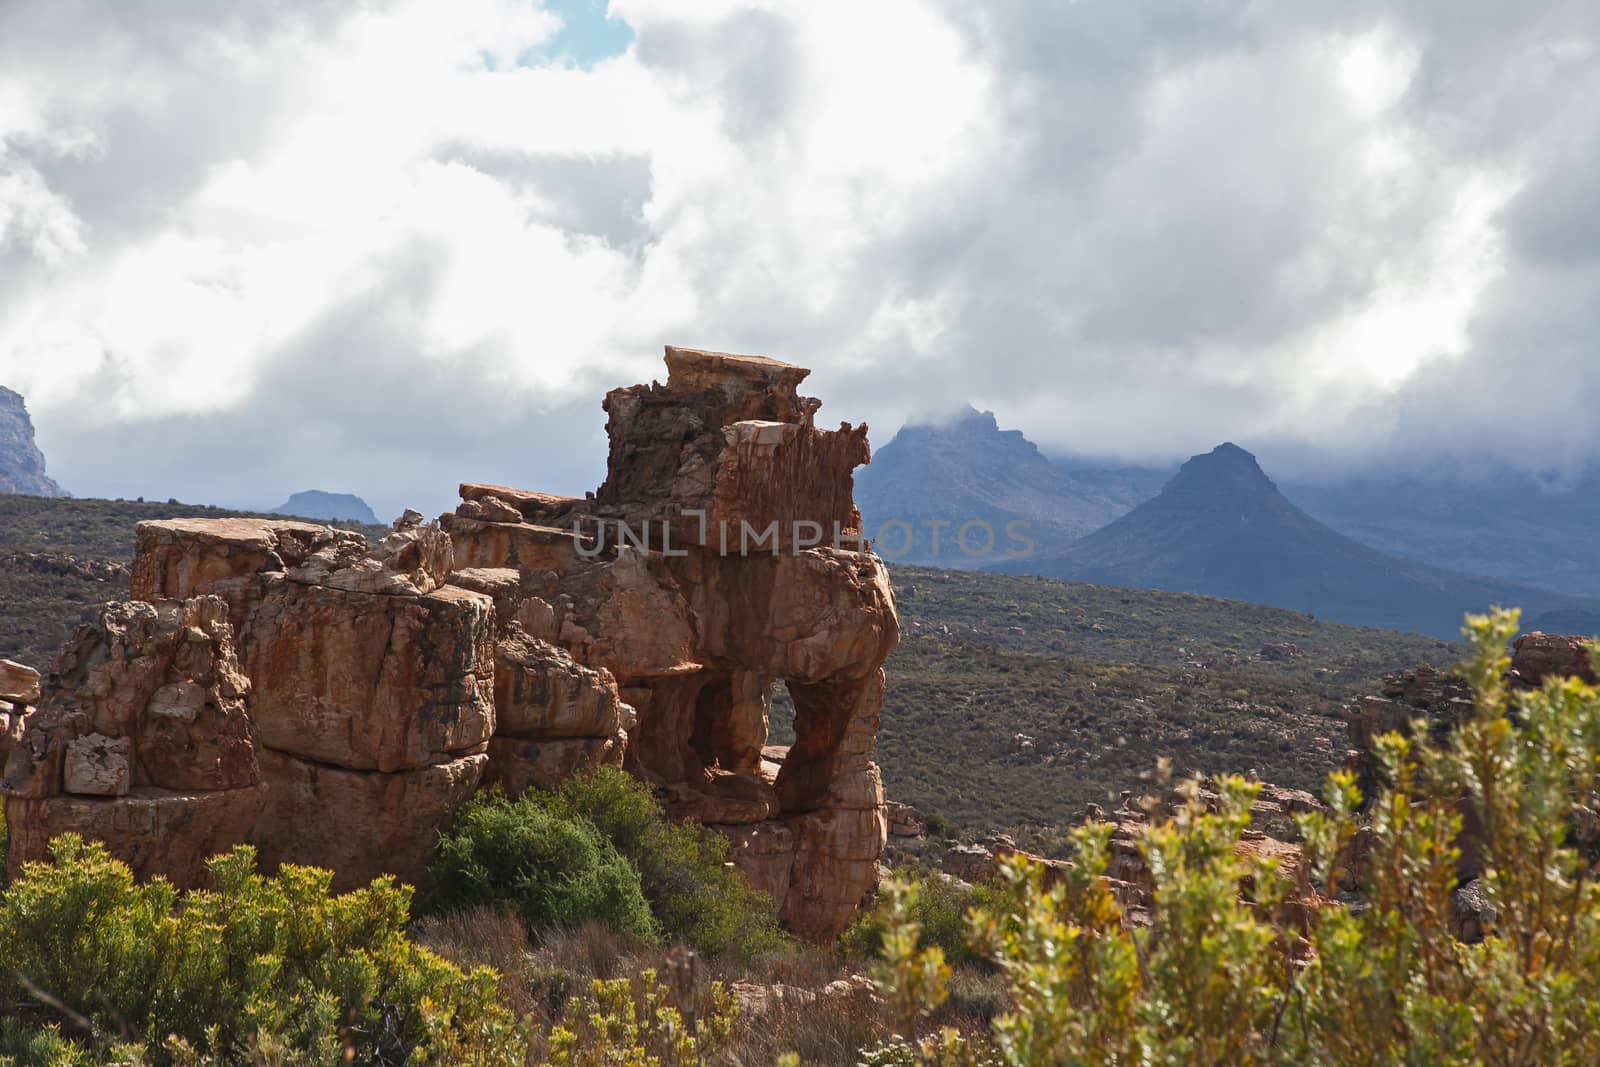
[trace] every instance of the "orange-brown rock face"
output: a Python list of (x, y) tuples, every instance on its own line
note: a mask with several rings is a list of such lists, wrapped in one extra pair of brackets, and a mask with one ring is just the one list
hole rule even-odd
[(131, 581), (133, 599), (185, 598), (208, 589), (216, 580), (279, 571), (301, 564), (315, 552), (336, 547), (356, 555), (365, 553), (365, 539), (356, 534), (298, 521), (275, 519), (177, 519), (140, 522), (136, 528), (136, 549)]
[[(609, 393), (610, 462), (605, 485), (584, 500), (464, 482), (458, 511), (429, 526), (409, 512), (376, 547), (356, 535), (281, 519), (179, 520), (139, 524), (130, 603), (111, 606), (64, 650), (36, 711), (27, 714), (28, 672), (0, 668), (0, 737), (15, 857), (40, 856), (50, 835), (69, 830), (109, 839), (138, 872), (192, 882), (207, 854), (250, 839), (265, 862), (327, 865), (343, 888), (385, 873), (423, 881), (436, 836), (475, 789), (548, 787), (599, 765), (623, 766), (652, 785), (672, 813), (698, 820), (730, 837), (732, 861), (775, 899), (786, 923), (804, 935), (825, 939), (843, 928), (875, 881), (888, 829), (881, 781), (872, 760), (884, 688), (883, 664), (899, 635), (886, 569), (861, 541), (851, 471), (869, 458), (865, 427), (816, 428), (818, 401), (798, 395), (807, 370), (759, 357), (668, 348), (668, 381)], [(781, 680), (794, 700), (796, 744), (784, 751), (767, 747), (773, 692)]]
[[(508, 691), (511, 677), (543, 707), (546, 687), (571, 687), (569, 668), (521, 651), (537, 641), (565, 650), (582, 667), (607, 672), (638, 719), (626, 732), (626, 766), (655, 787), (671, 812), (712, 825), (732, 840), (731, 858), (758, 886), (773, 895), (787, 924), (804, 935), (826, 939), (844, 926), (875, 881), (888, 830), (881, 782), (872, 760), (884, 687), (882, 664), (898, 639), (898, 622), (885, 568), (860, 542), (851, 470), (869, 457), (864, 427), (822, 431), (812, 424), (818, 404), (796, 392), (807, 371), (771, 360), (668, 348), (668, 384), (615, 390), (606, 397), (611, 445), (607, 480), (591, 500), (561, 498), (472, 483), (462, 485), (462, 507), (439, 523), (451, 533), (458, 563), (470, 568), (452, 581), (493, 594), (502, 623), (514, 616), (519, 636), (502, 640), (497, 677), (500, 734), (491, 744), (490, 778), (509, 785), (519, 781), (504, 769), (514, 741), (505, 732), (528, 698)], [(786, 681), (796, 709), (796, 743), (780, 761), (764, 759), (773, 686)], [(538, 781), (569, 756), (546, 739), (518, 754), (524, 781)]]
[(492, 597), (445, 584), (454, 563), (449, 535), (411, 513), (370, 550), (364, 538), (308, 524), (189, 521), (140, 525), (140, 551), (155, 554), (153, 561), (136, 560), (135, 572), (162, 575), (162, 587), (214, 593), (226, 601), (243, 671), (250, 679), (249, 713), (255, 726), (266, 796), (244, 836), (259, 846), (263, 862), (329, 865), (345, 887), (388, 873), (416, 883), (424, 880), (435, 836), (481, 779), (494, 726), (495, 611)]
[(10, 836), (9, 872), (19, 876), (23, 862), (45, 860), (50, 839), (67, 833), (102, 842), (142, 880), (163, 876), (182, 889), (209, 885), (205, 861), (247, 839), (268, 801), (266, 785), (245, 788), (210, 792), (177, 792), (140, 787), (116, 799), (67, 795), (45, 798), (6, 797), (5, 810)]
[(334, 888), (339, 891), (357, 887), (384, 873), (414, 884), (424, 883), (438, 833), (479, 786), (489, 756), (480, 752), (394, 773), (351, 770), (308, 761), (265, 749), (261, 760), (267, 798), (252, 835), (263, 863), (270, 867), (283, 863), (318, 866), (335, 871)]
[[(203, 595), (184, 601), (109, 604), (76, 632), (55, 659), (40, 707), (26, 718), (0, 780), (12, 833), (10, 860), (14, 872), (24, 861), (42, 859), (49, 837), (70, 831), (101, 840), (141, 871), (169, 874), (176, 882), (199, 876), (206, 847), (236, 843), (251, 828), (262, 802), (254, 729), (247, 712), (249, 684), (238, 665), (224, 601)], [(174, 828), (194, 827), (184, 840)]]
[(494, 731), (494, 611), (488, 596), (448, 587), (422, 596), (366, 593), (279, 580), (266, 593), (244, 632), (243, 660), (255, 686), (252, 711), (263, 745), (280, 752), (351, 769), (390, 772), (441, 763), (485, 744)]
[(606, 521), (619, 522), (636, 532), (651, 530), (675, 543), (714, 546), (719, 554), (767, 551), (834, 543), (845, 535), (859, 536), (860, 518), (853, 502), (853, 468), (869, 460), (866, 428), (843, 424), (838, 431), (818, 430), (812, 420), (820, 402), (796, 394), (808, 371), (769, 359), (668, 347), (668, 384), (615, 389), (606, 398), (610, 447), (608, 475), (589, 513), (604, 538)]
[(1577, 677), (1593, 685), (1597, 679), (1590, 665), (1590, 654), (1593, 644), (1589, 638), (1549, 634), (1535, 631), (1518, 636), (1513, 643), (1514, 652), (1510, 670), (1517, 681), (1536, 688), (1549, 678)]

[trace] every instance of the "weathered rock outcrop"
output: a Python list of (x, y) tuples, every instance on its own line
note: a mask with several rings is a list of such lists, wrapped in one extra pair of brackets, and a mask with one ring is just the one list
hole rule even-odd
[(31, 707), (37, 704), (41, 696), (40, 675), (33, 668), (8, 660), (0, 659), (0, 773), (2, 775), (10, 753), (20, 738), (24, 728), (24, 721)]
[[(777, 900), (786, 922), (805, 935), (827, 936), (842, 928), (875, 880), (888, 829), (881, 782), (872, 761), (884, 686), (882, 664), (899, 637), (886, 570), (861, 544), (850, 471), (868, 458), (864, 427), (821, 431), (812, 422), (819, 402), (797, 395), (805, 370), (764, 359), (668, 348), (668, 383), (614, 390), (606, 399), (611, 445), (607, 479), (592, 499), (577, 500), (478, 484), (462, 485), (462, 506), (439, 521), (452, 537), (463, 585), (492, 591), (502, 619), (515, 618), (519, 633), (501, 638), (501, 668), (529, 660), (525, 649), (553, 645), (587, 668), (607, 672), (638, 720), (627, 732), (626, 766), (656, 787), (671, 812), (699, 820), (730, 836), (732, 861)], [(764, 759), (772, 689), (784, 680), (796, 706), (796, 744), (778, 759)], [(503, 763), (504, 740), (491, 742), (492, 765)], [(497, 695), (510, 707), (503, 674), (497, 676)], [(567, 668), (540, 666), (547, 677), (558, 680)]]
[[(668, 383), (614, 390), (605, 400), (611, 444), (606, 483), (584, 500), (468, 482), (459, 509), (433, 526), (409, 511), (376, 548), (357, 535), (288, 519), (177, 520), (139, 524), (130, 603), (113, 605), (69, 644), (12, 754), (3, 785), (17, 814), (14, 854), (32, 857), (63, 827), (108, 840), (142, 872), (196, 878), (204, 851), (251, 839), (265, 861), (331, 866), (344, 887), (385, 872), (420, 881), (437, 833), (475, 788), (548, 786), (599, 764), (622, 765), (653, 786), (673, 814), (694, 818), (730, 837), (732, 860), (777, 901), (783, 918), (799, 933), (826, 938), (842, 928), (875, 882), (888, 828), (881, 780), (872, 759), (884, 689), (883, 663), (899, 636), (887, 571), (861, 540), (850, 472), (868, 458), (865, 427), (816, 428), (817, 402), (796, 392), (807, 371), (768, 359), (668, 348)], [(795, 745), (783, 751), (767, 747), (772, 692), (781, 680), (795, 703)]]
[(1513, 643), (1514, 652), (1510, 668), (1514, 680), (1530, 687), (1539, 687), (1547, 678), (1576, 677), (1590, 684), (1596, 684), (1597, 679), (1590, 665), (1590, 655), (1594, 641), (1582, 637), (1548, 634), (1535, 631), (1518, 636)]
[(106, 841), (141, 874), (163, 873), (183, 884), (201, 875), (203, 858), (244, 838), (263, 802), (254, 728), (246, 709), (249, 683), (239, 667), (225, 601), (201, 595), (190, 599), (111, 603), (78, 630), (54, 661), (39, 709), (27, 715), (0, 779), (11, 835), (10, 864), (14, 873), (27, 860), (42, 859), (49, 837), (69, 831)]

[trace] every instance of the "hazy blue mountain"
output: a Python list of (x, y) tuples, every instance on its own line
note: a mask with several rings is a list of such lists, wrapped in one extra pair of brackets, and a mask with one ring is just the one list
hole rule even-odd
[(53, 497), (66, 495), (58, 484), (46, 475), (45, 458), (35, 442), (35, 432), (22, 395), (0, 385), (0, 493)]
[(352, 521), (378, 526), (379, 521), (365, 501), (353, 494), (328, 492), (319, 490), (308, 490), (295, 493), (281, 506), (273, 509), (271, 513), (327, 521)]
[[(969, 409), (954, 419), (940, 424), (908, 424), (888, 443), (876, 449), (871, 464), (856, 473), (855, 495), (868, 531), (888, 559), (964, 569), (982, 566), (1024, 545), (1020, 537), (1031, 538), (1037, 552), (1053, 552), (1126, 512), (1143, 495), (1109, 477), (1083, 478), (1049, 461), (1020, 431), (999, 429), (993, 413)], [(962, 550), (960, 528), (970, 523), (965, 543), (971, 552)], [(988, 552), (981, 552), (992, 529), (995, 543)], [(933, 524), (938, 524), (940, 542), (935, 553)]]
[(1448, 471), (1434, 471), (1425, 476), (1369, 474), (1334, 485), (1284, 484), (1283, 493), (1301, 508), (1339, 531), (1387, 552), (1461, 570), (1588, 596), (1600, 596), (1600, 479), (1594, 472), (1556, 486), (1508, 471), (1482, 473), (1470, 478)]
[(1492, 603), (1522, 606), (1531, 622), (1545, 612), (1565, 611), (1570, 621), (1600, 609), (1597, 602), (1491, 578), (1481, 578), (1381, 552), (1335, 531), (1289, 502), (1246, 450), (1226, 444), (1186, 462), (1160, 493), (1099, 530), (1056, 552), (997, 564), (999, 570), (1111, 585), (1199, 593), (1299, 610), (1327, 620), (1455, 637), (1464, 612), (1482, 610)]

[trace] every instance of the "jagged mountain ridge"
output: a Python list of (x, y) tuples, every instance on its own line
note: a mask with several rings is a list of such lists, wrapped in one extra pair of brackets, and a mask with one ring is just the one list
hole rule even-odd
[(45, 457), (36, 445), (34, 428), (22, 395), (0, 385), (0, 493), (53, 497), (65, 495), (60, 486), (46, 474)]
[(1157, 496), (1058, 553), (999, 564), (996, 569), (1100, 584), (1206, 594), (1299, 610), (1333, 621), (1452, 637), (1458, 632), (1462, 615), (1498, 603), (1521, 606), (1530, 620), (1545, 612), (1592, 613), (1600, 606), (1592, 601), (1494, 579), (1476, 577), (1387, 554), (1344, 536), (1296, 507), (1278, 489), (1249, 452), (1230, 443), (1190, 459)]
[[(1006, 526), (1015, 521), (1036, 544), (1036, 551), (1053, 552), (1113, 520), (1138, 502), (1140, 495), (1108, 479), (1093, 482), (1050, 462), (1019, 430), (1000, 430), (993, 413), (969, 408), (949, 422), (908, 424), (887, 444), (876, 450), (871, 464), (856, 474), (856, 495), (869, 535), (878, 535), (879, 551), (896, 560), (965, 569), (992, 563), (993, 559), (965, 554), (955, 540), (961, 524), (974, 521), (986, 522), (996, 534), (996, 554), (1007, 549)], [(947, 522), (937, 554), (933, 551), (931, 522)], [(905, 523), (915, 535), (907, 552), (905, 528), (885, 528), (894, 522)], [(969, 542), (975, 549), (982, 539), (975, 530)]]

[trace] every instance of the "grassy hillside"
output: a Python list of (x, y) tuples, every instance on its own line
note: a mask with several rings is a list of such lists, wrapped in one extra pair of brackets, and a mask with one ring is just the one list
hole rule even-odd
[[(43, 669), (88, 606), (127, 595), (126, 571), (103, 564), (125, 565), (132, 557), (135, 525), (142, 520), (193, 517), (220, 518), (244, 513), (193, 505), (117, 500), (92, 500), (0, 495), (0, 655)], [(337, 523), (373, 535), (379, 528)]]
[(1327, 771), (1341, 764), (1347, 744), (1339, 707), (1370, 692), (1382, 674), (1426, 661), (1442, 667), (1456, 662), (1461, 648), (1429, 637), (1316, 622), (1295, 612), (1185, 594), (1139, 591), (988, 573), (893, 568), (904, 637), (892, 658), (878, 754), (890, 795), (945, 818), (958, 830), (1054, 828), (1081, 817), (1085, 804), (1115, 802), (1121, 789), (1135, 789), (1160, 755), (1171, 757), (1175, 770), (1249, 771), (1280, 784), (1318, 790)]

